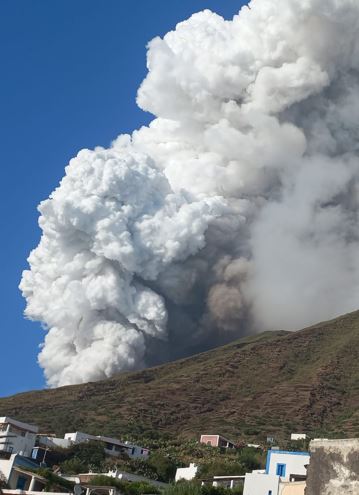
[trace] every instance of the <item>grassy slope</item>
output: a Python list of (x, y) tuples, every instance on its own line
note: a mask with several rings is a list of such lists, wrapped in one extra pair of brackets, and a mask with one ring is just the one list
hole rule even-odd
[(138, 372), (121, 374), (104, 381), (49, 390), (29, 392), (0, 400), (0, 416), (9, 415), (41, 425), (42, 431), (60, 433), (76, 430), (122, 436), (127, 433), (135, 437), (150, 435), (153, 430), (172, 435), (196, 436), (201, 432), (220, 432), (234, 439), (262, 437), (268, 433), (281, 437), (292, 431), (332, 432), (337, 435), (359, 435), (359, 311), (294, 333), (284, 332), (269, 332), (234, 342), (226, 346), (186, 359)]

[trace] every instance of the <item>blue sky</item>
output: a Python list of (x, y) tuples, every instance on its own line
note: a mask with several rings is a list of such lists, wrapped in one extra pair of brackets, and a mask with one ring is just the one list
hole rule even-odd
[(119, 133), (128, 132), (150, 121), (152, 117), (137, 108), (135, 102), (136, 91), (146, 72), (145, 58), (147, 42), (155, 36), (164, 34), (193, 13), (208, 8), (228, 18), (232, 17), (244, 2), (237, 0), (74, 0), (2, 0), (0, 4), (0, 50), (2, 65), (0, 89), (2, 181), (1, 202), (1, 254), (2, 266), (0, 284), (2, 311), (1, 326), (0, 397), (31, 389), (45, 387), (42, 371), (37, 364), (38, 347), (45, 334), (39, 323), (26, 321), (23, 317), (24, 302), (18, 288), (22, 270), (27, 266), (26, 257), (39, 241), (37, 204), (48, 196), (62, 177), (66, 164), (82, 147), (92, 148), (97, 145), (107, 146)]

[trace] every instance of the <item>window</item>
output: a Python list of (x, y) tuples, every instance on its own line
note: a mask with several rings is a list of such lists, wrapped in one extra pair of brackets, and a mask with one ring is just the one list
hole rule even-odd
[(285, 477), (286, 467), (286, 465), (284, 464), (280, 464), (278, 463), (277, 465), (276, 474), (281, 477)]

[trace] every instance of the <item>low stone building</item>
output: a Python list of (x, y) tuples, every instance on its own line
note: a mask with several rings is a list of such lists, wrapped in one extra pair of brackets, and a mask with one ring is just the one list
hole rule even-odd
[(359, 439), (330, 440), (326, 439), (317, 439), (310, 442), (311, 459), (308, 471), (306, 495), (359, 495)]
[(208, 445), (213, 447), (228, 448), (236, 448), (236, 447), (235, 443), (222, 436), (223, 435), (202, 434), (200, 438), (200, 443)]

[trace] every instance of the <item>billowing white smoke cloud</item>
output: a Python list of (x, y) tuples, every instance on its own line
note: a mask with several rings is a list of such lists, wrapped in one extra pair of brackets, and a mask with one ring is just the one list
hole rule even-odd
[(72, 160), (58, 189), (39, 206), (42, 241), (29, 257), (31, 271), (25, 271), (20, 285), (27, 302), (26, 316), (44, 322), (48, 331), (39, 359), (51, 387), (103, 378), (121, 370), (133, 369), (187, 354), (261, 329), (294, 328), (358, 308), (359, 270), (358, 212), (359, 208), (359, 3), (355, 0), (254, 0), (229, 22), (207, 10), (193, 16), (163, 38), (155, 38), (148, 47), (148, 74), (138, 93), (138, 105), (156, 116), (152, 123), (128, 136), (120, 136), (110, 149), (83, 150)]

